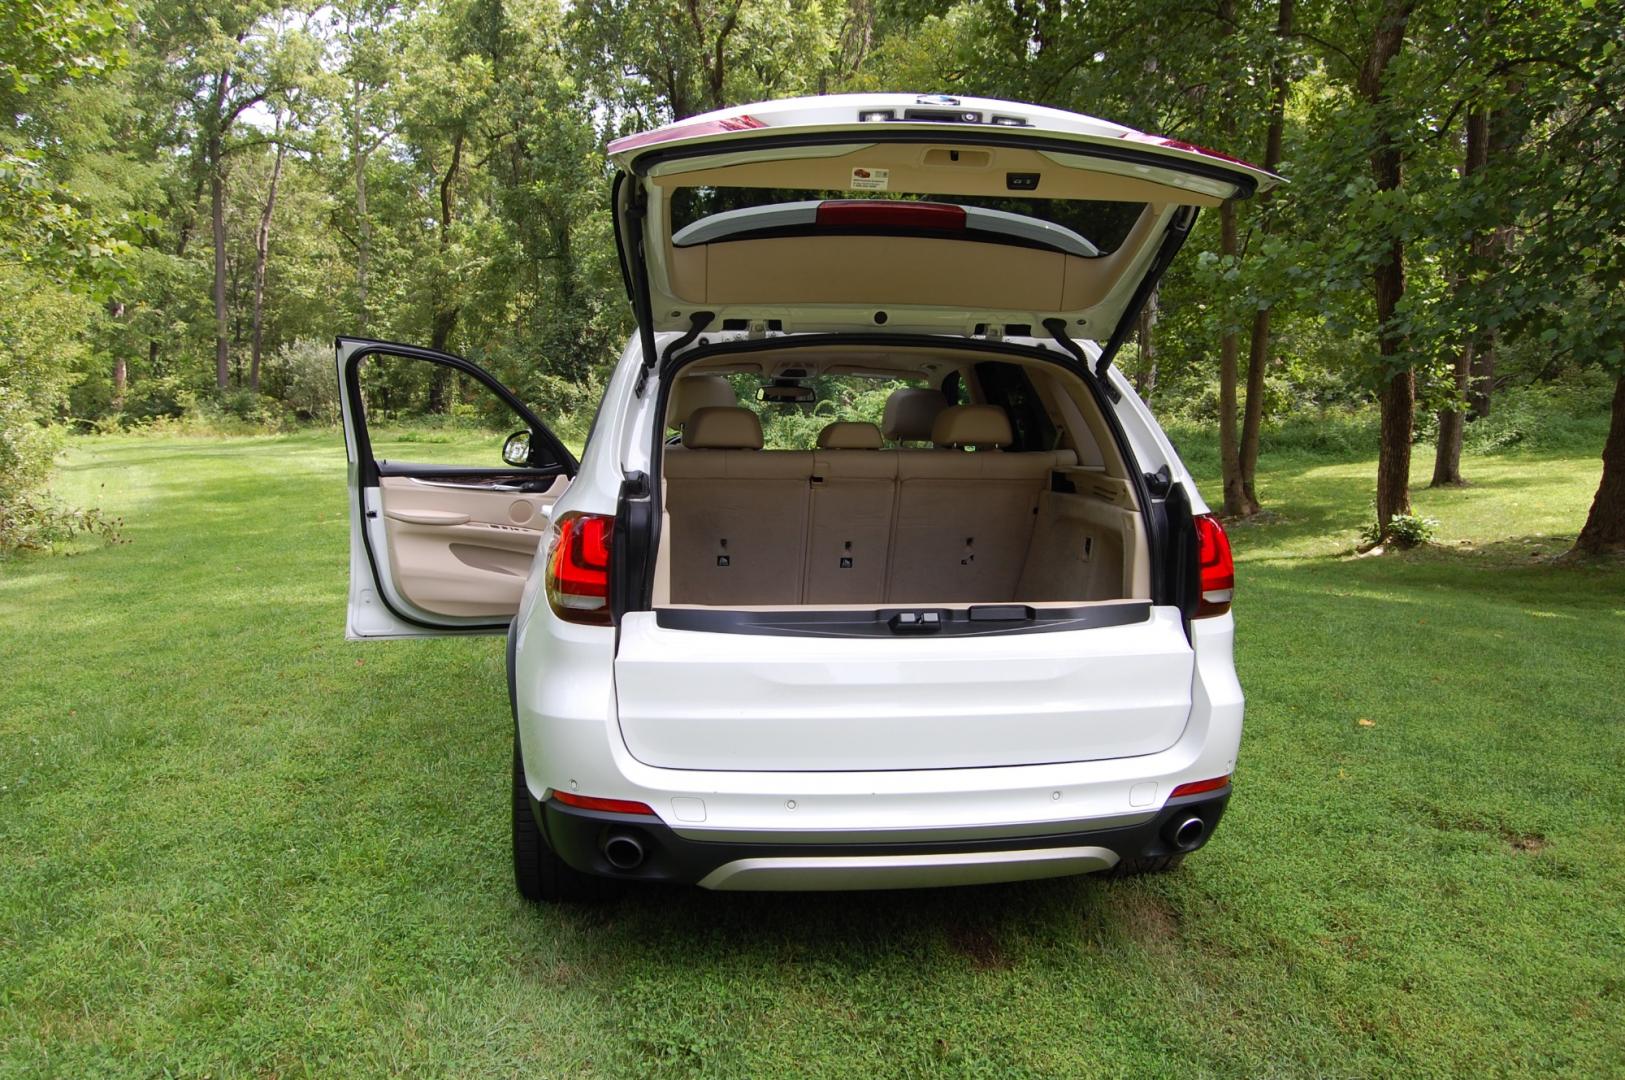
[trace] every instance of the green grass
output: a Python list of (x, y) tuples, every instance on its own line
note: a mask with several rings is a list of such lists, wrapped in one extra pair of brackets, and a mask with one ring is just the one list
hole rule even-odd
[(1625, 755), (1619, 694), (1625, 654), (1625, 571), (1551, 564), (1578, 528), (1598, 475), (1597, 451), (1470, 457), (1470, 489), (1417, 493), (1418, 510), (1443, 522), (1439, 547), (1361, 559), (1348, 554), (1368, 510), (1373, 463), (1302, 456), (1267, 460), (1263, 487), (1278, 521), (1239, 528), (1239, 664), (1251, 699), (1236, 799), (1214, 842), (1175, 875), (1128, 882), (1082, 879), (942, 892), (803, 896), (649, 892), (599, 910), (525, 907), (511, 890), (507, 846), (508, 721), (499, 639), (353, 644), (342, 641), (346, 539), (342, 452), (334, 434), (267, 438), (79, 440), (58, 489), (124, 516), (129, 544), (0, 565), (0, 1076), (597, 1075), (1620, 1075), (1625, 1072)]

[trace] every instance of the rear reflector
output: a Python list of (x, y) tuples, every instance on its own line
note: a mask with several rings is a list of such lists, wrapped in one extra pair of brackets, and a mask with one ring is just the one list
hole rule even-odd
[(1201, 597), (1195, 614), (1197, 618), (1219, 615), (1230, 609), (1234, 588), (1234, 566), (1229, 540), (1220, 522), (1213, 515), (1200, 515), (1195, 518), (1198, 543)]
[(866, 228), (890, 228), (914, 230), (963, 230), (966, 226), (966, 212), (964, 207), (950, 204), (912, 201), (876, 200), (826, 200), (817, 207), (816, 224), (821, 227)]
[(567, 621), (595, 625), (608, 625), (611, 621), (608, 600), (609, 549), (614, 520), (612, 516), (592, 514), (574, 514), (563, 517), (557, 524), (558, 536), (549, 559), (545, 587), (550, 606), (556, 615)]
[(655, 816), (655, 812), (647, 805), (642, 802), (586, 796), (555, 790), (552, 795), (557, 801), (570, 806), (588, 810), (615, 813)]
[(1204, 793), (1222, 789), (1230, 784), (1230, 775), (1184, 783), (1177, 786), (1170, 795), (1169, 799)]

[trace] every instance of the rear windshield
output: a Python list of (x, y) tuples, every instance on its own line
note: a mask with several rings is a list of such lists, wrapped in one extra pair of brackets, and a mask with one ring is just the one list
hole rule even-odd
[[(695, 186), (672, 190), (669, 217), (673, 241), (677, 246), (832, 231), (829, 224), (818, 222), (818, 206), (860, 200), (924, 203), (963, 208), (969, 213), (962, 228), (968, 239), (1054, 248), (1085, 257), (1107, 256), (1119, 248), (1146, 207), (1144, 203), (1092, 200), (921, 194), (875, 191), (820, 191), (800, 189)], [(901, 220), (889, 223), (846, 224), (834, 231), (909, 235), (942, 231), (925, 224), (913, 225)], [(776, 207), (784, 213), (749, 215), (740, 211), (762, 211)]]

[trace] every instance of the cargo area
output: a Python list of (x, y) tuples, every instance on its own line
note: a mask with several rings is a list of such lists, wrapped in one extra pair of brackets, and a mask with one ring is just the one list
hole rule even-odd
[[(703, 370), (678, 379), (668, 412), (669, 427), (681, 435), (663, 453), (664, 521), (656, 571), (655, 606), (765, 607), (871, 605), (1073, 604), (1149, 597), (1147, 536), (1125, 468), (1084, 385), (1048, 365), (924, 358), (903, 353), (890, 356), (765, 359), (741, 379)], [(819, 428), (811, 449), (774, 447), (765, 442), (761, 414), (741, 401), (739, 385), (815, 384), (821, 371), (865, 369), (873, 376), (916, 381), (890, 392), (880, 422), (833, 418)]]

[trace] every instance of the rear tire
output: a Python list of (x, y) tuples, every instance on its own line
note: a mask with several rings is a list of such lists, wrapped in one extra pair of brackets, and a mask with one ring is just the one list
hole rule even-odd
[(512, 831), (513, 860), (515, 884), (521, 896), (532, 903), (549, 902), (592, 903), (614, 898), (620, 891), (618, 882), (581, 872), (569, 866), (551, 850), (538, 824), (531, 795), (525, 781), (518, 735), (515, 731), (513, 752)]
[(1177, 852), (1161, 856), (1122, 859), (1106, 873), (1108, 877), (1119, 879), (1166, 872), (1176, 869), (1184, 860), (1186, 852)]

